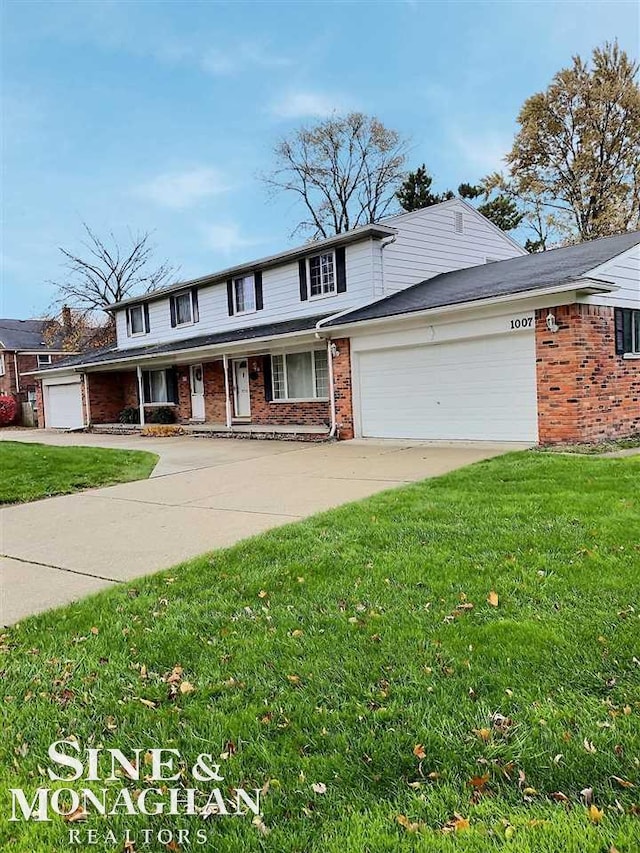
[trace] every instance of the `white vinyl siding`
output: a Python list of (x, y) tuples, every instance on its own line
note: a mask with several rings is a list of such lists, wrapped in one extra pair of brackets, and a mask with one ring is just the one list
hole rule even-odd
[[(392, 293), (444, 272), (485, 264), (487, 256), (494, 260), (501, 260), (526, 254), (525, 249), (519, 249), (508, 237), (479, 214), (455, 199), (445, 203), (387, 219), (383, 222), (399, 230), (396, 239), (383, 249), (384, 281), (384, 294)], [(456, 213), (462, 217), (462, 233), (456, 233)]]
[(640, 245), (637, 245), (602, 265), (591, 270), (587, 275), (594, 278), (610, 281), (618, 286), (618, 290), (610, 294), (590, 296), (581, 300), (593, 304), (616, 306), (628, 308), (640, 308)]

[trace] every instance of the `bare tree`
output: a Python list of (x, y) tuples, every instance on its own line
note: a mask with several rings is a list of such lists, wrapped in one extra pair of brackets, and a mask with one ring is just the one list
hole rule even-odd
[(407, 145), (397, 132), (386, 128), (377, 118), (354, 112), (344, 116), (334, 116), (311, 127), (302, 127), (276, 145), (275, 152), (276, 168), (263, 179), (273, 191), (294, 193), (305, 207), (307, 216), (298, 225), (294, 231), (311, 231), (314, 238), (328, 237), (380, 219), (395, 202), (395, 193), (402, 181)]
[(57, 289), (58, 295), (55, 301), (57, 305), (70, 305), (79, 312), (89, 313), (101, 310), (132, 295), (150, 291), (168, 283), (177, 271), (165, 261), (156, 267), (152, 262), (154, 248), (150, 241), (150, 232), (134, 235), (129, 233), (129, 244), (122, 248), (112, 231), (109, 244), (100, 238), (87, 224), (83, 223), (85, 238), (82, 244), (86, 251), (82, 256), (60, 247), (68, 274), (63, 281), (51, 282)]

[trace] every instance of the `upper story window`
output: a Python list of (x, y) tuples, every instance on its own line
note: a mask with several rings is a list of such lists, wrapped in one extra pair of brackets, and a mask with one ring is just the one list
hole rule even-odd
[(50, 354), (37, 354), (37, 367), (49, 366), (52, 362), (52, 358)]
[(127, 325), (129, 336), (144, 335), (146, 330), (145, 321), (145, 311), (142, 305), (135, 305), (127, 308)]
[(630, 357), (640, 357), (640, 310), (633, 309), (615, 308), (615, 349), (617, 354)]
[(300, 300), (316, 299), (346, 292), (347, 288), (346, 267), (346, 250), (344, 246), (339, 246), (333, 250), (310, 256), (299, 260), (299, 274)]
[(310, 298), (313, 298), (330, 294), (335, 292), (336, 288), (335, 271), (335, 256), (333, 251), (314, 256), (308, 259), (309, 291)]
[(263, 309), (262, 271), (256, 270), (253, 274), (234, 278), (227, 281), (227, 303), (229, 316), (252, 313)]
[(253, 277), (240, 277), (233, 280), (233, 290), (234, 312), (237, 314), (254, 312), (256, 309), (255, 290)]
[(4, 353), (0, 353), (0, 376), (4, 376), (6, 371)]
[(171, 327), (175, 327), (191, 325), (199, 321), (198, 300), (197, 289), (192, 289), (175, 294), (170, 297)]

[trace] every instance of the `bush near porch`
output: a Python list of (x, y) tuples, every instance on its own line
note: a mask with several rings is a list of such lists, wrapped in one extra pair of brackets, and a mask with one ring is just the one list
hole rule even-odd
[[(557, 853), (639, 849), (640, 665), (638, 659), (640, 543), (638, 538), (640, 458), (608, 460), (532, 452), (506, 456), (325, 513), (49, 614), (24, 621), (2, 638), (6, 692), (0, 776), (4, 788), (41, 786), (50, 742), (72, 734), (84, 745), (131, 749), (163, 746), (179, 749), (189, 766), (203, 751), (215, 754), (227, 785), (264, 788), (262, 820), (245, 818), (93, 817), (79, 829), (205, 828), (219, 853), (253, 851), (353, 853), (393, 851)], [(19, 853), (66, 849), (68, 823), (3, 823), (0, 844)], [(140, 789), (141, 783), (123, 778), (114, 785)]]

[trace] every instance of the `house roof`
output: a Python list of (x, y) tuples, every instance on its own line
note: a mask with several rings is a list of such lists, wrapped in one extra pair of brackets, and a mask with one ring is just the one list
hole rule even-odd
[(338, 245), (343, 245), (367, 238), (380, 239), (395, 235), (397, 228), (382, 224), (370, 224), (355, 228), (349, 231), (328, 238), (307, 243), (289, 250), (231, 267), (197, 278), (181, 281), (135, 297), (131, 297), (109, 306), (108, 311), (132, 304), (157, 300), (169, 294), (186, 288), (222, 282), (231, 277), (259, 269), (264, 269), (307, 256), (312, 253)]
[(119, 349), (115, 346), (99, 349), (69, 357), (57, 362), (51, 366), (40, 369), (37, 373), (44, 373), (74, 367), (90, 367), (95, 365), (133, 361), (148, 357), (167, 355), (188, 350), (211, 347), (218, 345), (236, 343), (264, 338), (272, 338), (315, 329), (317, 323), (328, 315), (324, 314), (319, 316), (297, 318), (292, 320), (235, 329), (159, 344), (123, 349)]
[(58, 351), (62, 350), (63, 339), (61, 334), (52, 335), (48, 344), (44, 339), (43, 334), (52, 321), (41, 319), (18, 320), (14, 319), (0, 319), (0, 348), (11, 351), (22, 351), (37, 352)]
[(598, 266), (640, 243), (640, 230), (583, 243), (443, 273), (365, 306), (329, 319), (322, 327), (340, 326), (363, 321), (391, 317), (419, 311), (563, 285), (584, 277)]

